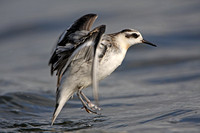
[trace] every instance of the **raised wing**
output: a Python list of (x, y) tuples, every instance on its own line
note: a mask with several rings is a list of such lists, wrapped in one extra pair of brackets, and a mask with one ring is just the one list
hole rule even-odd
[[(59, 39), (56, 46), (55, 47), (52, 55), (49, 61), (49, 65), (51, 65), (51, 75), (53, 75), (53, 72), (57, 70), (57, 74), (60, 75), (60, 73), (63, 68), (67, 62), (69, 57), (70, 57), (73, 52), (77, 47), (79, 44), (79, 39), (84, 36), (89, 32), (91, 27), (95, 20), (96, 20), (97, 16), (96, 14), (88, 14), (83, 16), (74, 22), (68, 29), (63, 32), (59, 38)], [(63, 47), (65, 56), (60, 56), (55, 52), (59, 49), (63, 49), (60, 47)]]
[[(74, 51), (69, 58), (64, 68), (62, 69), (60, 77), (61, 75), (61, 78), (64, 73), (65, 73), (69, 66), (72, 62), (81, 58), (87, 61), (92, 59), (93, 61), (93, 62), (97, 60), (96, 58), (95, 60), (96, 54), (97, 46), (98, 46), (101, 40), (101, 38), (103, 34), (105, 31), (106, 26), (104, 25), (100, 25), (102, 26), (97, 27), (91, 31), (85, 36), (81, 38), (81, 42), (79, 46)], [(61, 53), (65, 51), (60, 50), (62, 51)], [(95, 64), (96, 67), (96, 64), (97, 63), (92, 63)], [(95, 68), (94, 71), (96, 70)]]

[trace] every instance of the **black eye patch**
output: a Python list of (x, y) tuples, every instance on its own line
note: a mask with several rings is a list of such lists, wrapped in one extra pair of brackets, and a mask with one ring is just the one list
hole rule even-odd
[(132, 34), (127, 34), (126, 37), (129, 38), (133, 38), (131, 37), (135, 38), (138, 38), (140, 36), (138, 34), (134, 33)]
[(134, 33), (130, 35), (133, 37), (136, 38), (140, 37), (139, 36), (139, 35), (135, 33)]

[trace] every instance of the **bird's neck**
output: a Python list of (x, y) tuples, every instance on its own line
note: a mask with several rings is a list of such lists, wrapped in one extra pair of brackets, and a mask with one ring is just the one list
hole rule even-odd
[(119, 34), (115, 36), (115, 41), (119, 48), (123, 50), (123, 51), (127, 51), (130, 46), (128, 42), (127, 41), (127, 40), (123, 35)]
[(127, 46), (129, 45), (123, 40), (126, 40), (121, 37), (117, 37), (119, 36), (115, 33), (113, 34), (104, 34), (103, 39), (102, 37), (102, 42), (106, 44), (111, 46), (114, 51), (118, 51), (119, 53), (119, 51), (125, 54), (126, 54), (127, 49), (131, 46)]

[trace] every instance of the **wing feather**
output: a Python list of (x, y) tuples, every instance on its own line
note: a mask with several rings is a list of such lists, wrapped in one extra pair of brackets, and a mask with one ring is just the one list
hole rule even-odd
[(84, 40), (76, 49), (69, 58), (66, 64), (61, 73), (61, 77), (64, 74), (70, 64), (71, 63), (75, 60), (79, 59), (80, 58), (84, 57), (85, 60), (92, 59), (96, 52), (96, 49), (101, 39), (101, 37), (105, 31), (105, 25), (101, 25), (101, 26), (95, 28), (95, 29), (88, 33), (88, 34)]
[[(52, 55), (49, 61), (49, 65), (51, 65), (51, 75), (53, 75), (53, 72), (57, 70), (57, 75), (63, 67), (63, 63), (64, 65), (67, 61), (69, 57), (73, 52), (76, 48), (78, 44), (79, 45), (76, 40), (77, 40), (83, 36), (86, 35), (87, 32), (83, 32), (86, 31), (90, 31), (90, 29), (95, 20), (96, 20), (97, 16), (96, 14), (88, 14), (83, 16), (74, 22), (68, 29), (63, 32), (59, 38), (59, 39), (55, 47)], [(65, 45), (69, 43), (70, 43), (74, 45), (74, 47), (70, 47), (72, 48), (67, 50), (67, 53), (65, 49), (65, 52), (62, 54), (66, 53), (67, 54), (65, 56), (61, 56), (61, 58), (56, 52), (59, 46), (67, 46)], [(60, 64), (59, 64), (61, 61), (62, 59), (62, 63)], [(59, 51), (58, 53), (60, 53)], [(79, 31), (81, 32), (78, 32)]]

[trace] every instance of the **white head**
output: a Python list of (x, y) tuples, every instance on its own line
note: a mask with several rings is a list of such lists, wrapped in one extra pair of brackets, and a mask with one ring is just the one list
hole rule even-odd
[(156, 47), (156, 45), (149, 42), (143, 39), (143, 38), (140, 32), (136, 30), (132, 29), (125, 29), (117, 33), (116, 40), (119, 44), (121, 46), (126, 49), (127, 49), (131, 46), (136, 44), (143, 43), (151, 45)]

